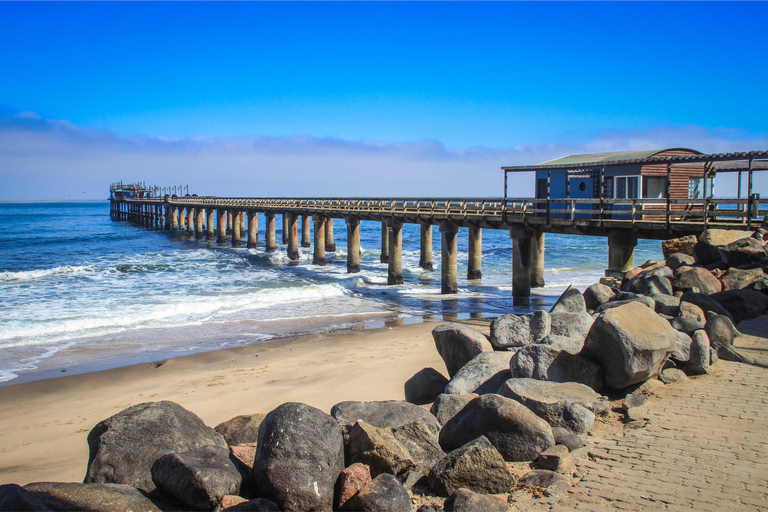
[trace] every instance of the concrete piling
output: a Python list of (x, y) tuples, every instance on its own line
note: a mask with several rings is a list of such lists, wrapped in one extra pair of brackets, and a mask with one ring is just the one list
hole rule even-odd
[(545, 237), (543, 232), (534, 232), (531, 241), (531, 256), (532, 260), (531, 265), (531, 286), (535, 288), (545, 287), (544, 273), (545, 255)]
[(258, 212), (254, 211), (248, 211), (248, 231), (247, 248), (256, 248), (258, 240)]
[(171, 228), (174, 230), (178, 230), (180, 228), (179, 221), (180, 216), (179, 213), (179, 208), (177, 207), (173, 207), (172, 210), (172, 224)]
[(450, 294), (457, 293), (458, 289), (457, 270), (457, 235), (460, 228), (456, 225), (447, 221), (443, 221), (440, 225), (440, 231), (442, 236), (441, 253), (441, 293), (446, 294)]
[(481, 279), (482, 273), (482, 228), (470, 227), (468, 235), (468, 262), (467, 279), (472, 280), (476, 280)]
[(605, 272), (606, 277), (623, 277), (625, 273), (634, 267), (634, 250), (637, 244), (637, 236), (635, 232), (629, 229), (615, 229), (608, 232), (609, 262), (609, 267)]
[(350, 217), (346, 219), (347, 231), (347, 273), (356, 273), (360, 271), (360, 219)]
[(287, 253), (290, 260), (297, 261), (300, 259), (298, 229), (298, 220), (299, 216), (295, 213), (288, 214), (288, 244)]
[(326, 223), (326, 219), (321, 216), (313, 216), (314, 224), (314, 247), (313, 264), (318, 265), (326, 265), (325, 249), (326, 245), (325, 229)]
[(301, 247), (307, 248), (311, 246), (311, 215), (303, 215), (302, 218), (301, 241)]
[(389, 229), (387, 226), (386, 222), (381, 222), (381, 250), (380, 263), (388, 263), (389, 257)]
[(179, 219), (179, 230), (186, 231), (187, 229), (187, 212), (186, 208), (182, 208), (180, 212)]
[(226, 227), (227, 223), (227, 211), (224, 209), (218, 209), (218, 243), (222, 244), (226, 243), (227, 239), (227, 231)]
[(288, 213), (282, 213), (282, 243), (287, 244), (289, 240), (289, 226)]
[(215, 231), (214, 218), (215, 216), (214, 209), (209, 208), (206, 210), (207, 218), (207, 240), (215, 240)]
[(195, 208), (191, 207), (189, 207), (188, 209), (187, 207), (187, 212), (188, 220), (187, 231), (190, 235), (194, 233), (195, 231)]
[(513, 239), (513, 305), (518, 306), (526, 306), (530, 304), (531, 276), (531, 243), (532, 237), (517, 237)]
[(433, 238), (433, 226), (429, 223), (420, 223), (420, 257), (419, 266), (426, 270), (433, 270), (432, 252)]
[(205, 219), (205, 210), (199, 207), (196, 211), (196, 231), (195, 231), (197, 239), (203, 239), (203, 231)]
[(227, 213), (227, 219), (226, 226), (227, 232), (231, 234), (234, 224), (233, 214), (231, 210), (230, 209)]
[(275, 213), (271, 212), (266, 212), (265, 216), (266, 220), (265, 235), (266, 233), (266, 252), (269, 253), (276, 251), (276, 236), (275, 217)]
[(402, 231), (403, 223), (395, 220), (391, 220), (387, 222), (389, 229), (389, 244), (388, 275), (388, 284), (391, 285), (403, 284), (402, 263)]
[(231, 240), (233, 247), (239, 247), (241, 243), (241, 225), (240, 227), (242, 217), (238, 211), (230, 211), (230, 216), (231, 214), (233, 220)]
[(326, 242), (326, 246), (325, 248), (327, 252), (336, 252), (336, 245), (334, 241), (333, 226), (333, 217), (326, 220), (325, 232)]

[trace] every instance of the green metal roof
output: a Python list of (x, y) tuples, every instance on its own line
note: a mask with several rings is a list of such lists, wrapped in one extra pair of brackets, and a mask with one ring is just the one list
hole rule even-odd
[[(537, 165), (573, 165), (593, 163), (600, 163), (621, 161), (630, 160), (639, 160), (651, 157), (659, 153), (671, 150), (669, 149), (656, 149), (652, 150), (611, 152), (576, 155), (570, 155), (544, 162)], [(670, 148), (673, 149), (685, 149), (683, 148)], [(697, 153), (695, 150), (688, 150)]]

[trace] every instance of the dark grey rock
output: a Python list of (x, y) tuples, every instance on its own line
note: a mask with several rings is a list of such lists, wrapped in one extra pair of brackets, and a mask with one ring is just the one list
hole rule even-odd
[(510, 377), (509, 365), (514, 353), (507, 351), (497, 351), (478, 354), (456, 373), (452, 379), (445, 387), (445, 394), (466, 394), (470, 393), (483, 394), (496, 392), (501, 384)]
[(585, 445), (582, 439), (576, 434), (562, 427), (553, 427), (552, 430), (555, 441), (557, 445), (562, 445), (567, 447), (569, 451), (577, 450)]
[(573, 338), (551, 334), (542, 340), (537, 344), (542, 345), (546, 345), (556, 349), (564, 351), (570, 354), (574, 354), (575, 355), (579, 353), (583, 347), (585, 337)]
[(666, 261), (667, 266), (673, 271), (674, 271), (683, 266), (691, 266), (695, 264), (695, 259), (693, 256), (682, 253), (674, 253), (667, 258)]
[(757, 268), (744, 270), (737, 268), (730, 268), (720, 279), (723, 285), (723, 290), (732, 290), (745, 288), (751, 284), (757, 282), (762, 282), (765, 278), (765, 274), (762, 268)]
[(722, 265), (727, 266), (728, 260), (727, 253), (719, 248), (706, 242), (697, 242), (693, 249), (694, 257), (700, 266), (714, 265), (718, 265), (714, 268), (725, 268), (718, 266)]
[(670, 356), (671, 359), (680, 363), (687, 363), (690, 357), (690, 345), (692, 340), (690, 336), (684, 332), (676, 331), (677, 338), (675, 347), (673, 352)]
[(401, 483), (393, 476), (389, 474), (380, 474), (371, 481), (361, 488), (359, 492), (344, 505), (343, 510), (352, 510), (362, 512), (411, 512), (413, 509), (411, 502), (411, 498)]
[(392, 428), (399, 427), (422, 419), (434, 430), (435, 435), (440, 431), (440, 425), (435, 417), (423, 408), (407, 402), (395, 401), (347, 401), (334, 405), (330, 413), (339, 423), (346, 433), (350, 426), (359, 420), (379, 428), (388, 427)]
[(690, 352), (690, 358), (688, 364), (688, 372), (695, 375), (705, 374), (709, 372), (710, 360), (710, 343), (705, 330), (698, 330), (693, 334)]
[(571, 338), (584, 339), (589, 331), (594, 321), (591, 315), (585, 312), (571, 313), (573, 312), (563, 312), (559, 313), (554, 313), (550, 314), (551, 324), (550, 335), (561, 336)]
[(280, 512), (280, 510), (276, 504), (270, 500), (262, 498), (256, 498), (224, 509), (220, 512)]
[(647, 296), (655, 301), (655, 309), (658, 313), (664, 307), (679, 308), (680, 304), (680, 299), (670, 294), (651, 293)]
[(502, 350), (518, 347), (537, 342), (549, 334), (550, 330), (550, 315), (545, 311), (538, 311), (524, 315), (507, 314), (499, 316), (492, 321), (490, 329), (490, 341), (495, 349)]
[(551, 309), (549, 313), (574, 312), (572, 313), (585, 312), (587, 309), (584, 297), (578, 289), (571, 285), (562, 294)]
[(428, 476), (429, 487), (432, 491), (441, 496), (448, 496), (460, 488), (464, 488), (486, 494), (495, 494), (507, 492), (515, 484), (515, 478), (508, 469), (506, 463), (500, 453), (484, 436), (481, 436), (450, 452), (431, 469)]
[(432, 429), (431, 425), (427, 425), (423, 420), (419, 420), (400, 427), (393, 428), (392, 431), (395, 437), (407, 450), (418, 471), (424, 474), (445, 455), (439, 444), (438, 436)]
[(615, 296), (616, 292), (608, 286), (600, 283), (595, 283), (587, 288), (583, 293), (583, 297), (585, 301), (585, 304), (588, 310), (594, 310), (601, 305), (610, 301)]
[(518, 484), (523, 484), (546, 489), (559, 485), (567, 484), (566, 478), (561, 475), (552, 471), (540, 469), (542, 470), (535, 470), (528, 473), (519, 479)]
[(225, 440), (219, 433), (204, 424), (199, 417), (174, 402), (163, 401), (138, 404), (128, 408), (97, 424), (88, 435), (90, 453), (85, 483), (123, 483), (150, 492), (155, 488), (151, 475), (151, 467), (155, 460), (165, 454), (184, 452), (207, 446), (227, 447)]
[(615, 389), (620, 389), (649, 379), (659, 374), (668, 356), (673, 353), (677, 342), (677, 334), (667, 321), (661, 318), (648, 308), (638, 303), (630, 303), (603, 313), (597, 318), (585, 341), (581, 355), (599, 363), (602, 367), (606, 384)]
[(563, 351), (547, 345), (530, 345), (520, 349), (513, 357), (510, 362), (511, 378), (526, 378), (556, 382), (577, 382), (598, 390), (603, 384), (603, 372), (599, 364), (586, 358)]
[(708, 319), (704, 327), (705, 330), (711, 343), (719, 343), (728, 345), (732, 345), (737, 331), (730, 319), (721, 315), (714, 315)]
[(141, 512), (160, 512), (159, 508), (139, 490), (129, 485), (121, 484), (88, 484), (53, 482), (42, 482), (25, 485), (24, 489), (34, 496), (38, 501), (52, 510), (61, 511), (75, 511), (84, 510), (98, 512), (126, 511)]
[(45, 505), (31, 493), (22, 487), (16, 484), (7, 484), (5, 485), (0, 485), (0, 511), (34, 512), (39, 511), (50, 511), (51, 509)]
[(631, 409), (640, 407), (646, 404), (648, 399), (648, 395), (641, 393), (631, 393), (633, 394), (628, 394), (622, 402), (622, 408), (625, 412)]
[(341, 428), (335, 419), (319, 410), (301, 403), (285, 403), (268, 414), (261, 425), (252, 475), (254, 484), (259, 496), (272, 500), (282, 509), (289, 512), (315, 510), (332, 510), (335, 483), (344, 466), (344, 448)]
[(669, 295), (673, 295), (673, 288), (670, 280), (666, 277), (655, 275), (646, 277), (638, 281), (637, 288), (638, 293), (645, 295), (652, 295), (656, 294)]
[(539, 455), (536, 461), (536, 466), (542, 469), (554, 471), (569, 466), (573, 461), (569, 450), (566, 446), (556, 444), (556, 445), (546, 450)]
[(742, 321), (755, 318), (768, 311), (768, 296), (762, 293), (752, 290), (729, 290), (710, 295), (710, 297), (719, 303), (730, 315), (735, 325)]
[(446, 423), (440, 433), (440, 444), (447, 452), (460, 447), (483, 434), (491, 442), (507, 461), (531, 461), (540, 453), (554, 444), (551, 428), (547, 423), (517, 401), (493, 394), (486, 394), (473, 400)]
[(166, 496), (195, 510), (208, 510), (217, 507), (225, 495), (239, 495), (242, 482), (241, 474), (230, 459), (229, 450), (221, 447), (207, 446), (193, 451), (175, 454), (167, 454), (157, 459), (152, 466), (152, 478), (157, 488)]
[(670, 324), (676, 331), (684, 333), (690, 336), (697, 330), (704, 328), (704, 324), (695, 320), (690, 319), (686, 318), (676, 317), (668, 321)]
[(709, 296), (700, 293), (690, 292), (685, 292), (681, 297), (681, 303), (688, 302), (697, 306), (704, 312), (707, 318), (715, 314), (728, 316), (727, 317), (732, 320), (731, 314), (718, 302)]
[(240, 444), (245, 444), (256, 443), (258, 438), (259, 427), (265, 416), (264, 412), (246, 415), (239, 415), (216, 426), (215, 430), (223, 436), (228, 445), (232, 446)]
[(417, 405), (421, 405), (431, 403), (444, 391), (445, 387), (448, 383), (448, 379), (432, 367), (422, 369), (407, 381), (404, 386), (405, 397), (406, 401)]
[(506, 512), (510, 509), (505, 502), (497, 498), (477, 493), (467, 489), (458, 489), (444, 501), (444, 512)]
[(407, 447), (396, 438), (391, 428), (378, 428), (359, 420), (352, 427), (346, 444), (347, 464), (361, 463), (369, 466), (372, 477), (385, 473), (393, 474), (402, 480), (406, 479), (408, 474), (418, 468)]
[(507, 380), (499, 389), (498, 394), (515, 400), (521, 403), (547, 422), (551, 427), (563, 427), (573, 432), (580, 433), (587, 432), (591, 427), (595, 419), (595, 414), (607, 414), (609, 407), (608, 402), (600, 395), (587, 386), (573, 382), (564, 383), (552, 382), (523, 378)]
[(438, 396), (431, 407), (430, 411), (437, 419), (441, 427), (472, 400), (479, 395), (470, 392), (470, 394), (458, 395), (442, 394)]
[(449, 376), (452, 377), (461, 367), (478, 354), (482, 352), (491, 352), (493, 348), (484, 334), (477, 330), (457, 323), (441, 324), (432, 330), (432, 334), (438, 352), (445, 363)]

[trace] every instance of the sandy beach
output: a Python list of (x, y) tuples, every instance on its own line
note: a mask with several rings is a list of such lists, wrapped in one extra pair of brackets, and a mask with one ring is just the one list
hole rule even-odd
[[(25, 484), (36, 481), (83, 481), (88, 459), (87, 434), (96, 423), (132, 405), (148, 401), (171, 400), (196, 413), (211, 427), (236, 415), (269, 411), (284, 402), (295, 401), (306, 403), (328, 412), (334, 404), (347, 400), (387, 400), (404, 398), (403, 383), (422, 368), (431, 366), (447, 375), (444, 363), (435, 349), (431, 331), (438, 323), (421, 323), (402, 326), (294, 339), (192, 355), (169, 360), (163, 363), (150, 363), (8, 386), (0, 389), (0, 483)], [(487, 325), (484, 321), (470, 321), (476, 327)]]

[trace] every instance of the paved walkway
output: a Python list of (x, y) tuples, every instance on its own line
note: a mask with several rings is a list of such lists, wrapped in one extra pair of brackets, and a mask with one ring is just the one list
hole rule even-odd
[[(688, 510), (722, 512), (731, 511), (768, 511), (768, 369), (764, 366), (720, 361), (711, 374), (660, 388), (650, 400), (649, 422), (641, 428), (623, 430), (617, 434), (590, 438), (596, 443), (590, 451), (590, 458), (580, 460), (577, 466), (586, 476), (549, 510), (556, 512), (575, 510)], [(768, 339), (745, 337), (741, 343), (750, 347), (749, 354), (761, 363), (768, 362)]]

